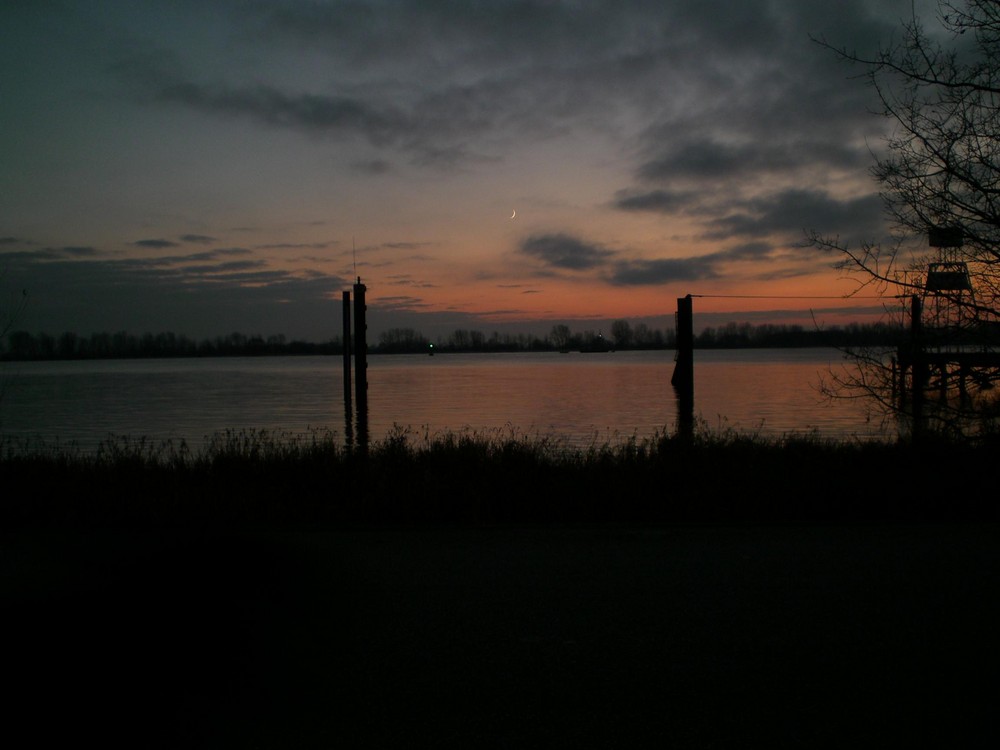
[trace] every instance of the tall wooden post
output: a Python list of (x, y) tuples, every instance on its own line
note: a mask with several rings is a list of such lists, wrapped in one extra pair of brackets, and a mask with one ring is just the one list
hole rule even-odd
[(365, 299), (366, 287), (358, 277), (354, 287), (354, 335), (355, 389), (357, 412), (358, 442), (362, 451), (367, 451), (368, 443), (368, 421), (367, 378), (366, 303)]
[(919, 438), (923, 430), (923, 407), (928, 378), (927, 366), (923, 354), (922, 327), (922, 301), (918, 295), (913, 295), (911, 299), (911, 379), (912, 429), (914, 438)]
[(676, 330), (677, 348), (675, 366), (671, 381), (676, 393), (678, 402), (678, 432), (681, 437), (688, 438), (693, 437), (694, 413), (693, 330), (693, 308), (691, 295), (677, 299)]
[(351, 333), (351, 295), (350, 291), (343, 291), (342, 296), (343, 346), (343, 376), (345, 416), (345, 434), (347, 447), (351, 448), (353, 444), (353, 419), (351, 366), (352, 356)]

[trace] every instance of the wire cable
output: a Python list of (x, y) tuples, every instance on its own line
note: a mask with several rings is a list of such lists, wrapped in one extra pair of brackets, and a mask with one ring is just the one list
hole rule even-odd
[(885, 296), (817, 296), (795, 295), (730, 295), (708, 294), (691, 294), (687, 296), (702, 298), (722, 298), (745, 299), (804, 299), (802, 300), (815, 299), (819, 300), (828, 299), (849, 300), (866, 299), (872, 300), (877, 299), (885, 299)]

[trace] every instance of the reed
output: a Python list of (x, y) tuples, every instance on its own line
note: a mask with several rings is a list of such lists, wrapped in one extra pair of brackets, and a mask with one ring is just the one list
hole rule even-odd
[(823, 440), (812, 434), (772, 437), (700, 430), (684, 439), (665, 430), (650, 438), (618, 436), (578, 448), (552, 436), (524, 434), (511, 427), (495, 431), (434, 434), (398, 427), (364, 451), (344, 444), (335, 432), (318, 430), (302, 435), (263, 430), (231, 430), (213, 435), (203, 450), (193, 450), (187, 443), (112, 435), (91, 453), (75, 446), (6, 440), (0, 444), (0, 480), (6, 488), (0, 514), (8, 524), (320, 526), (365, 523), (675, 523), (874, 522), (996, 518), (991, 468), (995, 447), (945, 443), (910, 444)]

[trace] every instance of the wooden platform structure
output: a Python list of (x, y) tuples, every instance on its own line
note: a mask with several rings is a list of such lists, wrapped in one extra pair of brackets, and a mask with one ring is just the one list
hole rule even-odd
[[(957, 378), (959, 390), (964, 392), (966, 382), (972, 377), (975, 369), (1000, 368), (1000, 351), (915, 351), (910, 347), (900, 347), (897, 352), (897, 380), (900, 392), (905, 394), (908, 372), (911, 382), (914, 375), (918, 378), (922, 378), (925, 388), (929, 382), (931, 374), (935, 372), (939, 375), (938, 388), (944, 390), (952, 378)], [(925, 371), (922, 377), (918, 371), (922, 367)]]
[[(937, 376), (934, 389), (942, 396), (946, 395), (951, 383), (956, 382), (958, 393), (962, 398), (966, 395), (968, 381), (975, 378), (978, 371), (1000, 368), (1000, 351), (986, 348), (960, 347), (962, 346), (926, 348), (922, 324), (922, 299), (915, 294), (911, 300), (911, 333), (909, 342), (899, 347), (893, 362), (892, 374), (893, 388), (901, 408), (911, 407), (913, 416), (921, 417), (924, 396), (931, 388), (933, 374)], [(983, 376), (983, 382), (995, 379)]]

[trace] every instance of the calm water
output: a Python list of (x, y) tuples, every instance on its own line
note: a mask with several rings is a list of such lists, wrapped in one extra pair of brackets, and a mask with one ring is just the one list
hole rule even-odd
[[(76, 443), (87, 450), (111, 435), (180, 440), (199, 448), (211, 434), (228, 429), (267, 429), (299, 434), (326, 427), (344, 437), (343, 363), (340, 357), (281, 357), (24, 363), (0, 364), (0, 431), (4, 436)], [(553, 436), (577, 446), (635, 437), (642, 438), (674, 429), (677, 411), (670, 380), (674, 364), (672, 351), (646, 352), (435, 355), (369, 356), (369, 422), (372, 441), (395, 429), (408, 429), (420, 437), (449, 431)], [(830, 369), (844, 366), (838, 351), (824, 349), (695, 351), (695, 416), (713, 430), (731, 429), (767, 435), (813, 432), (832, 438), (881, 436), (876, 423), (867, 422), (862, 404), (850, 401), (826, 402), (817, 391), (821, 379)]]

